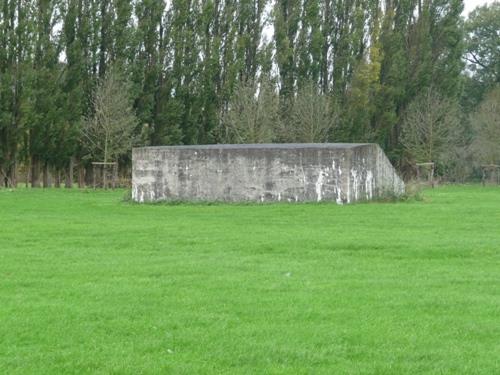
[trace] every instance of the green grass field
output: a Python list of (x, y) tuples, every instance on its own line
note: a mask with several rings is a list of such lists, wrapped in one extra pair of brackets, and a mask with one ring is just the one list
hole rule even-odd
[(338, 206), (331, 204), (222, 205), (138, 205), (122, 201), (124, 191), (0, 190), (0, 374), (364, 374), (500, 374), (500, 187), (466, 186), (426, 190), (423, 201)]

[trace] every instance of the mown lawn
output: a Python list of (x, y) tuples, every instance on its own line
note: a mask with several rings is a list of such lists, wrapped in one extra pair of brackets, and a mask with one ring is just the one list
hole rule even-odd
[(331, 204), (221, 205), (137, 205), (121, 201), (124, 191), (0, 190), (0, 374), (13, 374), (327, 374), (500, 374), (500, 187), (465, 186), (427, 190), (423, 201), (338, 206)]

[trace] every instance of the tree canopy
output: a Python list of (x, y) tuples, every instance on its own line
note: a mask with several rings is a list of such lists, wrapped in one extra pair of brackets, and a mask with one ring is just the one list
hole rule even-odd
[[(462, 0), (369, 0), (365, 1), (317, 0), (131, 0), (4, 0), (0, 9), (0, 172), (3, 184), (14, 185), (19, 166), (30, 170), (32, 186), (39, 186), (41, 173), (45, 185), (50, 171), (68, 171), (75, 161), (80, 170), (86, 168), (90, 148), (82, 139), (82, 125), (96, 114), (95, 92), (110, 70), (119, 69), (135, 121), (130, 137), (149, 145), (300, 140), (309, 141), (378, 142), (397, 166), (404, 167), (407, 151), (402, 142), (402, 127), (411, 102), (431, 87), (444, 100), (459, 101), (467, 113), (475, 111), (483, 95), (498, 83), (499, 1), (479, 8), (464, 22)], [(250, 113), (256, 109), (256, 117), (251, 122)]]

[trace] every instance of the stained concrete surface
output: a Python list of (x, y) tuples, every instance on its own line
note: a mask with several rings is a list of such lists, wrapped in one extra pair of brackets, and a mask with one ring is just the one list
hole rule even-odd
[(379, 146), (375, 144), (268, 144), (171, 146), (134, 148), (133, 153), (132, 199), (138, 202), (151, 202), (164, 200), (215, 201), (287, 201), (291, 202), (304, 201), (334, 201), (340, 204), (372, 199), (386, 195), (399, 195), (404, 193), (404, 184)]

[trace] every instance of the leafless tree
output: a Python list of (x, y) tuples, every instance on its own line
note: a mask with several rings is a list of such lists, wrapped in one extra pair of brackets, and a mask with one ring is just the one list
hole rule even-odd
[(264, 81), (259, 83), (252, 82), (239, 84), (236, 89), (227, 111), (222, 118), (222, 131), (221, 138), (226, 143), (264, 143), (273, 142), (275, 135), (275, 131), (279, 123), (279, 100), (272, 84), (268, 81)]
[(409, 105), (402, 126), (402, 143), (412, 158), (417, 162), (428, 162), (441, 163), (446, 162), (447, 157), (452, 154), (451, 150), (459, 145), (460, 112), (458, 104), (451, 100), (444, 98), (431, 89), (427, 89)]
[(474, 131), (474, 139), (471, 148), (472, 148), (475, 161), (481, 164), (500, 164), (500, 86), (498, 86), (490, 92), (479, 106), (478, 110), (471, 116), (471, 120)]
[(319, 93), (316, 87), (311, 83), (307, 83), (299, 90), (292, 106), (289, 121), (283, 125), (281, 132), (283, 140), (294, 142), (317, 143), (326, 142), (330, 138), (338, 120), (338, 112), (334, 106), (332, 98), (326, 95)]
[(132, 108), (132, 104), (129, 95), (129, 86), (120, 74), (114, 69), (110, 69), (102, 81), (100, 81), (92, 99), (94, 112), (92, 116), (84, 118), (82, 128), (83, 142), (86, 146), (91, 157), (95, 160), (102, 160), (105, 164), (109, 161), (116, 161), (118, 157), (130, 151), (134, 141), (133, 132), (138, 122)]

